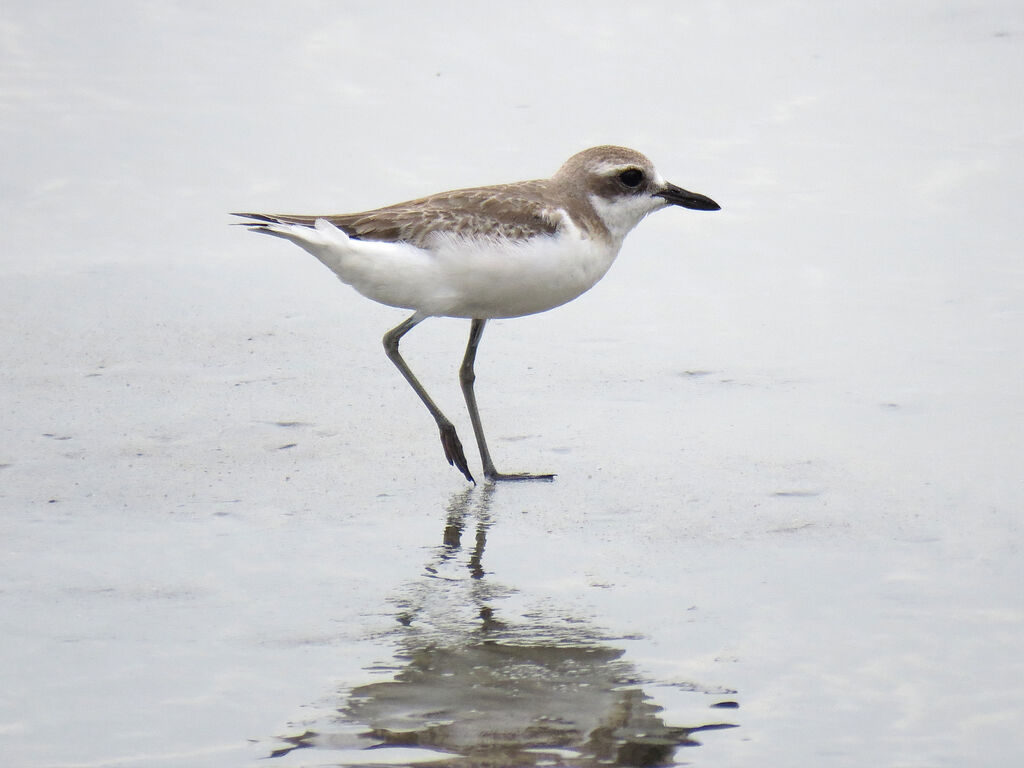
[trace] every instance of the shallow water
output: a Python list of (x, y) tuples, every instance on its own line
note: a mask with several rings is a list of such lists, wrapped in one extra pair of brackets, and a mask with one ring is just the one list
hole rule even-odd
[[(436, 764), (534, 765), (667, 764), (679, 746), (696, 746), (695, 733), (733, 727), (720, 712), (708, 712), (709, 721), (685, 727), (664, 722), (636, 667), (628, 661), (620, 639), (606, 635), (586, 614), (540, 595), (524, 596), (486, 570), (486, 552), (494, 485), (475, 491), (456, 492), (450, 502), (440, 545), (433, 549), (419, 577), (399, 586), (388, 599), (394, 611), (395, 627), (376, 638), (393, 644), (393, 660), (373, 666), (372, 675), (383, 679), (346, 690), (339, 708), (314, 721), (291, 726), (302, 733), (285, 737), (271, 756), (280, 759), (302, 749), (330, 750), (333, 762), (387, 763), (429, 759)], [(715, 697), (709, 708), (730, 712), (738, 705), (723, 691), (701, 691)], [(505, 610), (514, 594), (517, 601), (542, 599), (526, 613)], [(376, 749), (371, 758), (353, 750)]]
[[(490, 765), (1005, 765), (1018, 763), (1024, 699), (1020, 457), (1024, 455), (1024, 274), (1019, 261), (1023, 106), (1014, 89), (1024, 68), (1020, 4), (991, 2), (872, 4), (820, 13), (817, 4), (585, 6), (516, 6), (433, 6), (428, 13), (385, 5), (51, 4), (0, 11), (0, 134), (7, 152), (0, 210), (0, 508), (0, 747), (9, 766), (485, 764)], [(717, 214), (665, 210), (639, 225), (606, 279), (578, 301), (542, 316), (490, 323), (479, 353), (477, 391), (498, 469), (558, 473), (554, 483), (470, 487), (444, 461), (432, 421), (381, 352), (380, 337), (404, 315), (359, 298), (300, 250), (228, 226), (227, 210), (354, 211), (451, 187), (549, 175), (572, 152), (604, 141), (636, 146), (669, 178), (723, 203)], [(409, 363), (471, 444), (456, 377), (469, 323), (431, 319), (402, 341)]]

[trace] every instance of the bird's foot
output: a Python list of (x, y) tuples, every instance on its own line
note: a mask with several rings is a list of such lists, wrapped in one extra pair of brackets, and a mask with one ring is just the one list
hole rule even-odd
[(541, 481), (550, 482), (557, 476), (554, 474), (513, 473), (509, 474), (498, 472), (492, 468), (485, 470), (485, 476), (487, 480), (491, 482), (510, 481)]
[(450, 465), (454, 466), (465, 476), (467, 480), (475, 484), (475, 480), (469, 470), (463, 447), (452, 424), (439, 424), (440, 437), (447, 461)]

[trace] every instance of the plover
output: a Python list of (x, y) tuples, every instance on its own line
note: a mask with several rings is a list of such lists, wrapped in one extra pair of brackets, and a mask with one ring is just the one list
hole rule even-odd
[(553, 479), (554, 474), (498, 473), (488, 450), (474, 392), (474, 361), (484, 327), (488, 319), (518, 317), (546, 311), (577, 298), (604, 276), (620, 250), (624, 238), (648, 213), (672, 205), (711, 212), (721, 207), (711, 199), (667, 182), (644, 155), (624, 147), (598, 146), (571, 156), (551, 178), (450, 191), (361, 213), (317, 216), (239, 213), (251, 230), (287, 239), (309, 252), (359, 293), (382, 304), (414, 311), (410, 316), (383, 336), (386, 354), (415, 391), (436, 422), (447, 461), (475, 483), (454, 426), (428, 395), (399, 352), (399, 340), (427, 317), (444, 316), (471, 319), (469, 338), (459, 378), (487, 480)]

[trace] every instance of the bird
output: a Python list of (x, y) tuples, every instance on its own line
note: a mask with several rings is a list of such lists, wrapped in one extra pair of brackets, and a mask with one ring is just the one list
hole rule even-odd
[(555, 474), (503, 473), (496, 469), (485, 438), (474, 387), (477, 351), (487, 320), (519, 317), (547, 311), (573, 300), (594, 286), (611, 267), (627, 234), (648, 214), (671, 205), (705, 212), (721, 209), (713, 199), (667, 182), (647, 157), (632, 148), (602, 145), (573, 154), (550, 178), (454, 190), (362, 212), (330, 215), (235, 213), (251, 231), (282, 238), (306, 250), (358, 293), (381, 304), (412, 311), (410, 316), (383, 335), (384, 351), (434, 418), (447, 462), (476, 484), (452, 420), (443, 414), (402, 357), (398, 346), (404, 336), (428, 317), (451, 317), (471, 320), (469, 338), (458, 374), (486, 481), (553, 480)]

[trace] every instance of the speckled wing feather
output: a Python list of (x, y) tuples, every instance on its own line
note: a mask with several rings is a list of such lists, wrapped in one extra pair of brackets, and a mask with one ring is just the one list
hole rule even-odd
[(415, 200), (360, 213), (318, 216), (263, 214), (234, 214), (264, 222), (314, 226), (317, 219), (322, 218), (356, 239), (376, 241), (404, 242), (421, 247), (429, 247), (433, 235), (441, 232), (459, 236), (484, 236), (517, 239), (539, 234), (555, 234), (563, 218), (546, 193), (548, 181), (527, 181), (507, 185), (473, 188), (440, 193)]

